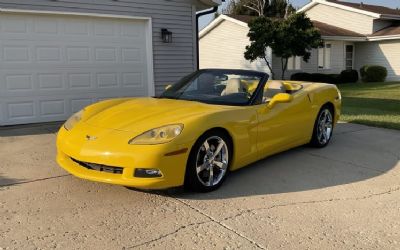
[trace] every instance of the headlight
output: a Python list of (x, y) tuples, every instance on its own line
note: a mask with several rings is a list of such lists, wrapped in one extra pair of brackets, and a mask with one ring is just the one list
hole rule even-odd
[(176, 124), (174, 125), (169, 125), (158, 128), (153, 129), (146, 132), (130, 140), (128, 143), (132, 145), (148, 145), (161, 144), (166, 143), (171, 141), (182, 133), (183, 128), (183, 124)]
[(65, 129), (69, 131), (70, 130), (82, 119), (83, 111), (84, 110), (80, 111), (71, 116), (65, 123), (64, 126)]

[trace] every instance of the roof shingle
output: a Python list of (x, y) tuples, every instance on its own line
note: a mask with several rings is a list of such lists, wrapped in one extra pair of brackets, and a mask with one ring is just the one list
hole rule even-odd
[(335, 0), (327, 0), (325, 1), (329, 2), (342, 5), (353, 8), (366, 11), (371, 12), (378, 14), (387, 15), (399, 15), (400, 17), (400, 10), (398, 9), (394, 9), (387, 7), (376, 5), (365, 4), (361, 2), (359, 3), (353, 3)]
[(400, 24), (396, 23), (398, 24), (393, 24), (393, 25), (382, 29), (372, 34), (372, 36), (387, 36), (400, 35)]

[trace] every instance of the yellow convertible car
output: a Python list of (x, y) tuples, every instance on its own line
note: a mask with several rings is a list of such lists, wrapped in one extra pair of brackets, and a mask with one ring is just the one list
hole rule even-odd
[(183, 185), (192, 190), (203, 192), (211, 191), (219, 188), (230, 172), (271, 155), (306, 143), (321, 148), (328, 144), (332, 136), (333, 129), (340, 115), (341, 107), (341, 96), (336, 86), (328, 84), (278, 81), (268, 81), (268, 74), (254, 71), (214, 69), (207, 69), (195, 72), (185, 77), (174, 85), (168, 86), (164, 93), (157, 97), (125, 98), (107, 100), (88, 106), (68, 119), (59, 131), (57, 141), (58, 153), (57, 160), (60, 166), (75, 176), (89, 180), (145, 189), (161, 189)]

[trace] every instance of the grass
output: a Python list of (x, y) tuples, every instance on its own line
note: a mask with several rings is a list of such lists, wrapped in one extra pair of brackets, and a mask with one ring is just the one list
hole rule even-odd
[(342, 93), (343, 102), (343, 106), (341, 120), (349, 122), (368, 125), (377, 127), (381, 127), (400, 130), (400, 82), (389, 82), (385, 83), (362, 83), (344, 84), (338, 86)]

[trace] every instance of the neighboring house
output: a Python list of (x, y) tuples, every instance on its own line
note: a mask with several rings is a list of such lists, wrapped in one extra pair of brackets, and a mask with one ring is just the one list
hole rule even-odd
[[(244, 58), (245, 47), (250, 43), (247, 35), (249, 31), (248, 22), (254, 17), (246, 16), (235, 16), (221, 15), (202, 30), (199, 35), (199, 44), (200, 52), (199, 56), (200, 60), (200, 68), (222, 68), (245, 69), (251, 69), (270, 73), (270, 71), (266, 64), (263, 60), (258, 60), (251, 63)], [(271, 51), (267, 51), (268, 59), (271, 60)]]
[[(400, 80), (400, 11), (396, 9), (391, 9), (387, 7), (330, 0), (314, 0), (299, 10), (304, 11), (320, 31), (325, 45), (318, 49), (312, 50), (312, 55), (308, 63), (304, 62), (301, 58), (293, 58), (289, 60), (286, 78), (296, 72), (323, 73), (338, 73), (346, 69), (354, 69), (359, 70), (364, 64), (376, 64), (388, 68), (388, 81)], [(254, 64), (250, 66), (241, 58), (233, 51), (235, 47), (242, 53), (249, 41), (246, 36), (248, 31), (247, 24), (251, 17), (237, 16), (228, 16), (222, 15), (200, 32), (200, 67), (217, 67), (254, 68)], [(281, 75), (280, 59), (272, 55), (272, 66), (277, 76)], [(235, 54), (232, 60), (238, 60), (239, 64), (229, 61), (229, 63), (221, 62), (221, 56), (230, 57), (231, 53)], [(209, 42), (216, 41), (214, 48)], [(207, 51), (212, 47), (214, 51)]]
[[(196, 12), (221, 4), (219, 0), (131, 0), (127, 1), (109, 0), (95, 1), (91, 0), (67, 1), (43, 0), (5, 1), (0, 0), (0, 126), (5, 125), (54, 121), (61, 121), (88, 104), (108, 98), (126, 96), (146, 96), (161, 92), (166, 84), (173, 82), (197, 69), (197, 48)], [(164, 43), (160, 36), (162, 28), (172, 32), (172, 43)]]

